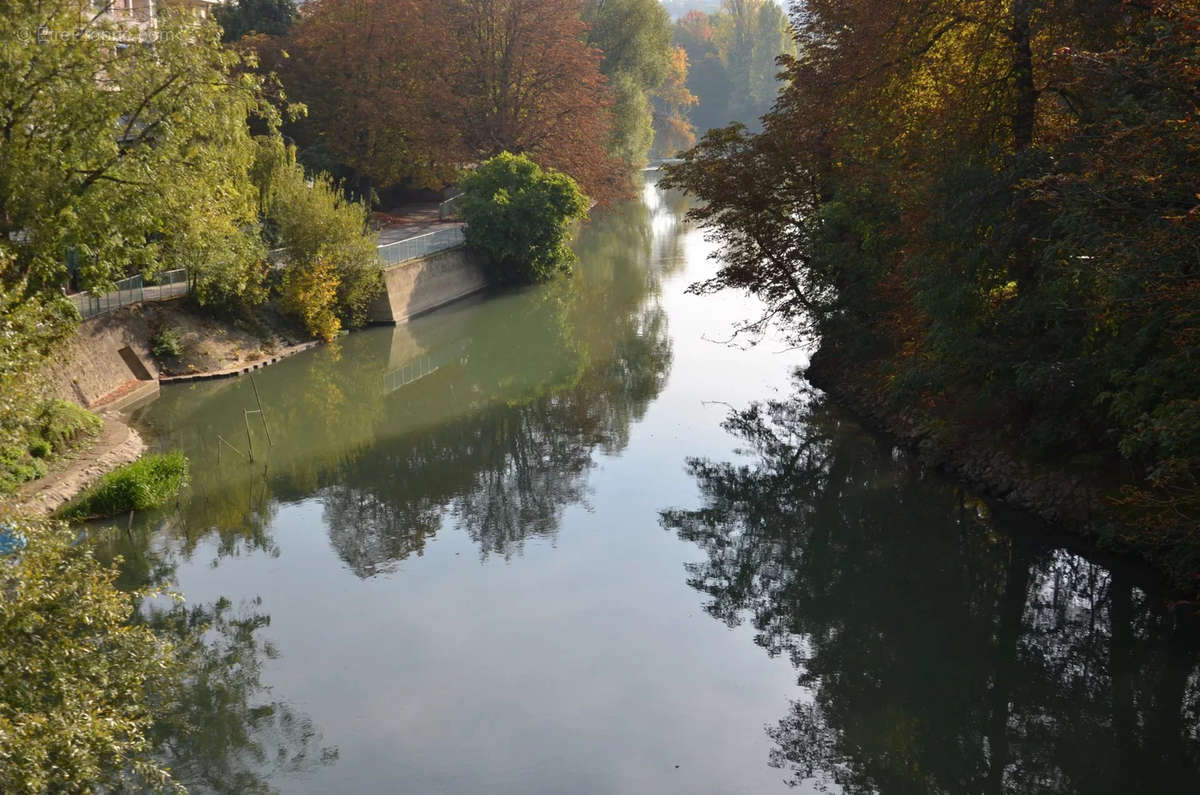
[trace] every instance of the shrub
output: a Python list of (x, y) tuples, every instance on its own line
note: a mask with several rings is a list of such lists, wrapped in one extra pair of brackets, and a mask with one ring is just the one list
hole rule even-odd
[(52, 445), (44, 439), (37, 438), (32, 440), (29, 446), (29, 454), (35, 458), (45, 458), (49, 457), (53, 450)]
[(494, 277), (500, 282), (522, 284), (546, 281), (559, 272), (570, 272), (576, 257), (567, 244), (569, 224), (586, 216), (587, 200), (575, 181), (565, 174), (544, 170), (528, 157), (504, 152), (484, 162), (462, 181), (461, 214), (467, 225), (465, 231), (467, 242), (487, 254)]
[(59, 513), (66, 518), (81, 519), (115, 515), (133, 510), (145, 510), (162, 506), (186, 484), (188, 477), (188, 461), (180, 451), (164, 454), (151, 454), (108, 473)]
[(171, 327), (163, 326), (156, 331), (151, 340), (151, 349), (154, 356), (160, 359), (180, 356), (183, 352), (183, 342), (178, 332)]
[(284, 276), (282, 290), (282, 302), (284, 310), (299, 316), (309, 333), (329, 341), (335, 338), (342, 327), (335, 311), (339, 281), (328, 261), (319, 255), (309, 266), (290, 265)]
[(68, 448), (82, 436), (93, 436), (101, 430), (103, 422), (97, 415), (79, 406), (64, 400), (54, 399), (47, 402), (39, 415), (38, 434), (52, 446), (54, 452), (59, 453)]
[[(322, 268), (325, 274), (323, 278), (333, 285), (333, 298), (326, 305), (341, 327), (357, 327), (366, 324), (369, 303), (383, 288), (376, 236), (367, 228), (368, 210), (364, 205), (347, 199), (328, 175), (322, 173), (309, 180), (291, 151), (281, 151), (269, 143), (263, 143), (255, 173), (259, 186), (264, 227), (271, 230), (284, 250), (290, 277), (293, 271)], [(322, 329), (331, 325), (322, 317)], [(314, 334), (326, 335), (310, 326)]]

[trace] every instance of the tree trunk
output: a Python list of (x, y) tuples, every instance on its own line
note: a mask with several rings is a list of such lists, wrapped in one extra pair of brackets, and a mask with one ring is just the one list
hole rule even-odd
[(1013, 58), (1013, 75), (1015, 95), (1012, 121), (1014, 149), (1019, 153), (1032, 145), (1035, 133), (1037, 94), (1034, 78), (1031, 38), (1032, 34), (1032, 17), (1034, 0), (1014, 0), (1012, 11), (1012, 25), (1011, 36), (1014, 47)]

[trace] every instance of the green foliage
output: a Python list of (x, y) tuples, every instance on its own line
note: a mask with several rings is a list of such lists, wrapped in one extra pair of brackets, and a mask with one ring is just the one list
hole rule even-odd
[(335, 310), (339, 281), (328, 260), (319, 252), (317, 257), (305, 266), (290, 265), (284, 275), (281, 294), (283, 308), (301, 319), (308, 332), (327, 341), (332, 341), (340, 331), (341, 324)]
[(655, 134), (650, 99), (646, 89), (638, 84), (632, 76), (626, 73), (618, 72), (609, 78), (614, 94), (612, 138), (609, 148), (612, 155), (634, 166), (643, 166), (654, 141)]
[(155, 716), (150, 691), (167, 690), (177, 668), (173, 645), (157, 637), (150, 629), (128, 624), (143, 593), (126, 594), (116, 588), (117, 567), (98, 564), (87, 545), (76, 543), (76, 534), (55, 523), (10, 522), (10, 527), (26, 536), (29, 545), (14, 558), (0, 561), (0, 668), (0, 791), (11, 793), (121, 791), (127, 786), (165, 788), (171, 783), (169, 774), (149, 759), (151, 744), (147, 735)]
[(78, 321), (78, 314), (72, 305), (59, 297), (44, 298), (28, 295), (27, 281), (15, 278), (16, 264), (0, 239), (0, 492), (8, 492), (20, 483), (44, 474), (44, 464), (29, 460), (27, 452), (30, 441), (38, 437), (42, 426), (41, 409), (45, 405), (44, 384), (38, 377), (38, 370)]
[(180, 356), (183, 352), (183, 342), (177, 330), (168, 326), (163, 326), (156, 331), (151, 340), (151, 351), (155, 357), (161, 359)]
[(233, 0), (235, 1), (214, 7), (214, 16), (223, 29), (222, 41), (234, 42), (248, 35), (257, 33), (272, 36), (280, 36), (285, 34), (299, 17), (299, 9), (296, 0)]
[(584, 20), (589, 23), (588, 42), (604, 53), (600, 71), (608, 77), (615, 94), (610, 150), (613, 155), (634, 166), (644, 165), (654, 139), (649, 99), (668, 77), (671, 64), (671, 32), (669, 16), (658, 0), (592, 0), (585, 9)]
[(111, 516), (135, 510), (146, 510), (164, 505), (184, 487), (188, 480), (188, 461), (181, 451), (163, 454), (149, 454), (130, 464), (121, 467), (109, 473), (59, 512), (64, 517), (74, 519)]
[(73, 403), (58, 399), (52, 399), (43, 405), (38, 420), (38, 430), (40, 437), (50, 443), (56, 453), (61, 453), (82, 436), (95, 435), (101, 430), (103, 422), (97, 415)]
[(39, 375), (40, 369), (78, 321), (78, 314), (71, 304), (61, 299), (26, 295), (26, 282), (18, 281), (11, 287), (5, 287), (4, 279), (13, 262), (0, 250), (0, 357), (0, 493), (8, 493), (24, 482), (43, 476), (47, 470), (44, 459), (67, 450), (82, 437), (99, 431), (102, 422), (95, 415), (71, 403), (46, 397), (44, 380)]
[[(287, 263), (284, 292), (291, 310), (305, 316), (310, 332), (329, 338), (341, 327), (355, 328), (366, 324), (369, 303), (383, 288), (376, 235), (368, 230), (368, 210), (364, 205), (347, 199), (328, 175), (319, 174), (310, 180), (296, 161), (294, 151), (286, 148), (276, 139), (263, 139), (260, 143), (254, 174), (259, 190), (262, 216), (277, 237)], [(318, 289), (322, 285), (332, 290), (332, 298), (324, 296), (330, 290)]]
[(505, 283), (531, 283), (545, 281), (560, 272), (569, 272), (575, 256), (567, 244), (568, 226), (586, 215), (587, 200), (574, 180), (564, 174), (544, 170), (526, 156), (502, 153), (482, 163), (462, 181), (461, 213), (466, 223), (467, 242), (485, 252), (498, 280)]
[[(252, 191), (246, 176), (255, 151), (246, 122), (253, 115), (274, 126), (278, 114), (263, 99), (263, 80), (246, 70), (243, 56), (221, 47), (217, 23), (168, 8), (157, 15), (153, 46), (141, 46), (142, 33), (113, 15), (97, 14), (91, 0), (68, 0), (46, 4), (21, 0), (7, 7), (0, 34), (0, 168), (0, 238), (16, 259), (15, 276), (27, 281), (27, 289), (54, 296), (68, 277), (64, 254), (69, 245), (78, 253), (78, 286), (104, 288), (133, 269), (151, 273), (165, 264), (189, 267), (200, 285), (221, 285), (224, 294), (237, 294), (254, 286), (247, 272), (259, 260)], [(132, 41), (135, 46), (113, 47), (112, 40)]]

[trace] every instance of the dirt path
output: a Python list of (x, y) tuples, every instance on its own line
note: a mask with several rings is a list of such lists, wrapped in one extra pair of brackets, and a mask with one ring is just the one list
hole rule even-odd
[(3, 506), (17, 513), (43, 516), (49, 514), (108, 472), (123, 464), (137, 460), (147, 448), (139, 433), (114, 414), (101, 415), (105, 423), (100, 433), (90, 444), (57, 461), (49, 473), (41, 479), (24, 484)]

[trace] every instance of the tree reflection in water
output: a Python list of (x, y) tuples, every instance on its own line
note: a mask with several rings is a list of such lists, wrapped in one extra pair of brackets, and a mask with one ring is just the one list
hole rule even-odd
[(261, 636), (271, 617), (262, 611), (261, 598), (236, 607), (225, 598), (211, 604), (194, 606), (145, 604), (138, 618), (175, 642), (185, 670), (170, 692), (153, 694), (162, 703), (161, 715), (149, 738), (176, 780), (190, 791), (237, 794), (277, 792), (269, 783), (284, 776), (296, 776), (337, 761), (338, 749), (322, 745), (322, 734), (310, 718), (287, 703), (274, 699), (261, 679), (264, 662), (278, 657), (275, 648)]
[(689, 584), (708, 596), (707, 612), (732, 626), (748, 618), (767, 653), (790, 657), (806, 693), (768, 733), (774, 744), (769, 763), (786, 770), (790, 784), (808, 783), (853, 792), (1026, 793), (1193, 792), (1200, 777), (1200, 681), (1195, 640), (1124, 574), (1021, 534), (1000, 533), (984, 508), (911, 464), (897, 466), (876, 442), (842, 420), (820, 396), (803, 387), (792, 400), (754, 406), (730, 416), (725, 427), (748, 446), (749, 463), (688, 461), (704, 497), (701, 509), (664, 511), (662, 525), (702, 547), (707, 559), (688, 567)]

